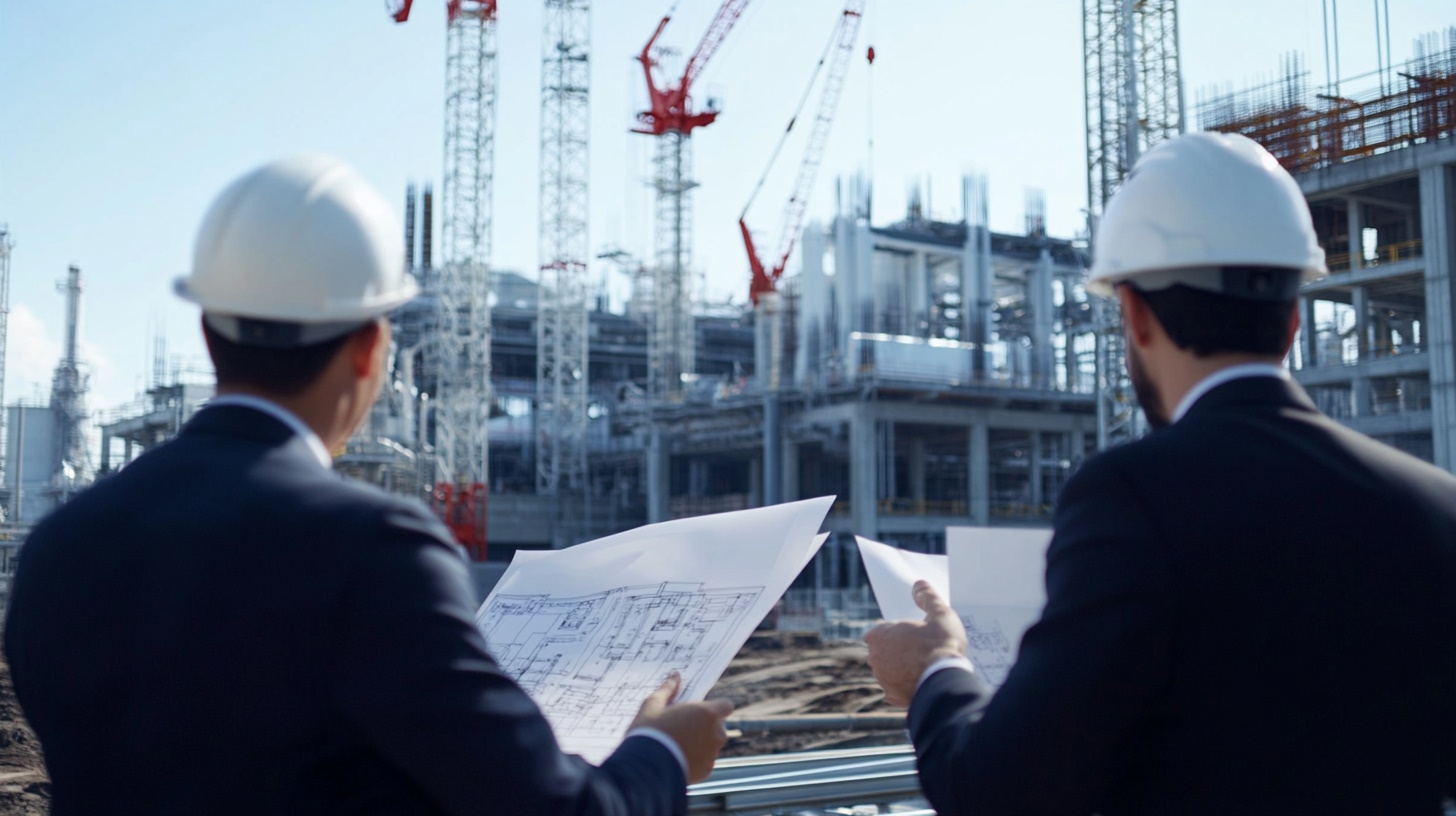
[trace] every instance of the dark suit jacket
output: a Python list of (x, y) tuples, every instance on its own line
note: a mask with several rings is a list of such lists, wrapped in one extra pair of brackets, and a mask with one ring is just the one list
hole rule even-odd
[(347, 481), (319, 465), (303, 441), (276, 419), (249, 408), (219, 406), (201, 411), (177, 437), (58, 509), (35, 529), (24, 547), (6, 627), (6, 644), (17, 695), (45, 750), (57, 815), (119, 813), (238, 814), (678, 814), (686, 812), (684, 773), (667, 748), (644, 736), (630, 739), (598, 769), (560, 752), (547, 722), (529, 697), (497, 667), (473, 621), (474, 598), (460, 550), (422, 505)]
[(1438, 814), (1456, 773), (1456, 477), (1348, 430), (1319, 414), (1298, 386), (1270, 378), (1238, 379), (1209, 391), (1176, 425), (1092, 459), (1069, 481), (1060, 499), (1046, 565), (1047, 603), (1042, 620), (1024, 635), (1018, 662), (994, 698), (972, 673), (949, 669), (930, 676), (911, 701), (910, 724), (924, 791), (943, 816), (962, 814)]

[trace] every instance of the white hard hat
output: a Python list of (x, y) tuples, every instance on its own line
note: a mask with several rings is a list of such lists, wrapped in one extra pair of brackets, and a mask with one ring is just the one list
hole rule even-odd
[(282, 347), (307, 345), (333, 338), (399, 307), (417, 295), (418, 287), (405, 269), (401, 225), (382, 196), (354, 169), (331, 156), (307, 155), (272, 163), (247, 174), (225, 189), (210, 207), (196, 238), (191, 275), (175, 280), (176, 294), (201, 306), (210, 327), (237, 343)]
[(1093, 247), (1094, 257), (1087, 288), (1095, 294), (1111, 295), (1116, 284), (1129, 281), (1147, 292), (1180, 285), (1244, 298), (1292, 301), (1299, 283), (1328, 275), (1306, 202), (1296, 182), (1261, 145), (1239, 134), (1189, 133), (1161, 143), (1145, 154), (1110, 202), (1098, 227)]

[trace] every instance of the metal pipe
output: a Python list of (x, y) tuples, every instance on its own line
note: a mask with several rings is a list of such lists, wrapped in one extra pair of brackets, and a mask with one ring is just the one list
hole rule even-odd
[(849, 714), (814, 714), (777, 717), (729, 719), (725, 725), (730, 730), (736, 730), (746, 734), (783, 733), (799, 733), (825, 731), (872, 731), (904, 729), (906, 725), (906, 715), (902, 713), (853, 713)]

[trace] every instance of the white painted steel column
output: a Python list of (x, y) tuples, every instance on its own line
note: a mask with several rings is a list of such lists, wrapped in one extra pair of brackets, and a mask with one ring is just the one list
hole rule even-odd
[(1456, 189), (1451, 166), (1438, 164), (1421, 168), (1419, 177), (1426, 292), (1426, 345), (1430, 367), (1434, 462), (1446, 470), (1456, 470), (1456, 292), (1452, 279), (1456, 271), (1456, 209), (1453, 205)]

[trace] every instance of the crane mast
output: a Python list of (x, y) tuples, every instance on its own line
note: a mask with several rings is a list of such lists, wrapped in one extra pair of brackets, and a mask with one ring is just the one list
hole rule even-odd
[(718, 117), (717, 109), (695, 110), (692, 103), (693, 86), (746, 9), (750, 0), (724, 0), (685, 66), (682, 76), (675, 83), (659, 86), (654, 69), (659, 67), (653, 51), (672, 17), (664, 16), (638, 57), (648, 86), (649, 109), (638, 114), (639, 127), (634, 131), (656, 137), (653, 185), (656, 191), (654, 250), (653, 310), (649, 332), (649, 392), (654, 400), (680, 401), (685, 376), (694, 372), (696, 365), (695, 333), (690, 282), (692, 213), (691, 191), (698, 185), (692, 178), (692, 131), (710, 124)]
[[(436, 377), (434, 407), (436, 478), (433, 504), (475, 560), (485, 559), (485, 504), (488, 481), (488, 423), (491, 400), (491, 355), (490, 270), (494, 152), (497, 85), (496, 42), (497, 0), (449, 0), (447, 6), (442, 244), (443, 263), (429, 279), (427, 293), (436, 302), (435, 323), (425, 354)], [(404, 0), (392, 14), (399, 23), (407, 20), (413, 0)]]
[[(540, 234), (540, 271), (538, 296), (536, 405), (537, 427), (536, 492), (553, 497), (557, 536), (588, 538), (590, 513), (587, 459), (589, 286), (588, 279), (590, 20), (590, 0), (545, 0), (542, 75)], [(579, 502), (564, 501), (568, 494)]]

